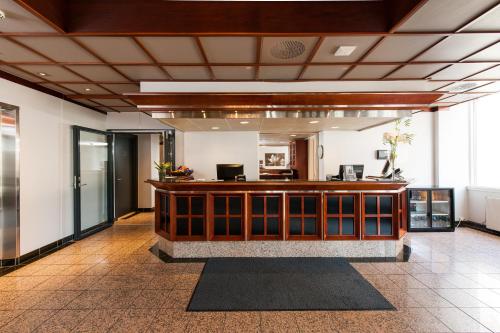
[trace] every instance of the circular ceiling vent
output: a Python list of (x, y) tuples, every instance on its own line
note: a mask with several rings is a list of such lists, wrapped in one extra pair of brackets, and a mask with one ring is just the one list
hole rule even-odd
[(460, 84), (456, 86), (451, 88), (449, 91), (463, 91), (471, 89), (476, 87), (478, 84), (474, 82), (470, 82), (466, 83)]
[(285, 40), (278, 43), (271, 48), (270, 52), (273, 57), (280, 59), (291, 59), (297, 57), (301, 55), (305, 52), (306, 47), (301, 41), (295, 40)]

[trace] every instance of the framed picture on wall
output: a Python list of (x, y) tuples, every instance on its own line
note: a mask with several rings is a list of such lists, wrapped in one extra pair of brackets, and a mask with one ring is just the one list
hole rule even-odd
[(285, 153), (265, 153), (264, 157), (265, 157), (264, 162), (266, 167), (285, 167), (286, 164), (285, 159)]
[(376, 156), (378, 160), (387, 160), (389, 157), (389, 151), (387, 150), (377, 150), (376, 152)]

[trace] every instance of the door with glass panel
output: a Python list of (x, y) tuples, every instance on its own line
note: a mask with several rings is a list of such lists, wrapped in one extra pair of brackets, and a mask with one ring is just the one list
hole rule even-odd
[(79, 239), (104, 228), (112, 224), (113, 218), (112, 191), (112, 135), (106, 132), (75, 126), (74, 125), (73, 131), (74, 169), (74, 177), (73, 181), (74, 193), (74, 212), (75, 238)]

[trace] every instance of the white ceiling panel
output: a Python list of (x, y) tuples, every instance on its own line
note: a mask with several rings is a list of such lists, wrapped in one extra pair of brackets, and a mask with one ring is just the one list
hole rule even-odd
[(102, 84), (103, 87), (112, 91), (117, 94), (132, 93), (140, 92), (139, 91), (139, 86), (135, 84)]
[(436, 31), (451, 32), (458, 29), (485, 11), (496, 3), (496, 0), (430, 0), (402, 25), (396, 30), (401, 32), (416, 31)]
[(6, 19), (0, 22), (0, 32), (55, 32), (55, 30), (45, 23), (40, 19), (11, 0), (0, 0), (0, 9), (6, 14)]
[[(323, 41), (312, 60), (312, 62), (355, 62), (371, 47), (380, 39), (380, 37), (374, 36), (354, 36), (350, 37), (326, 37)], [(335, 56), (334, 54), (339, 46), (356, 46), (356, 48), (352, 54), (348, 56)]]
[(500, 80), (500, 66), (498, 66), (491, 69), (490, 69), (478, 74), (471, 77), (469, 79), (473, 80), (478, 79), (476, 80), (481, 80), (485, 79), (488, 80), (492, 79), (493, 80)]
[(475, 87), (479, 87), (488, 83), (490, 83), (487, 81), (458, 81), (460, 82), (455, 82), (446, 86), (441, 88), (440, 91), (446, 91), (452, 93), (459, 93), (471, 90)]
[(453, 103), (458, 103), (463, 102), (474, 99), (482, 97), (486, 95), (487, 94), (459, 94), (440, 100), (440, 102)]
[[(262, 119), (225, 119), (225, 120), (229, 127), (232, 131), (259, 131), (261, 126)], [(247, 123), (241, 124), (242, 121), (247, 122), (249, 123)]]
[(18, 67), (39, 76), (39, 73), (44, 73), (47, 75), (42, 78), (52, 81), (59, 81), (78, 82), (82, 82), (86, 81), (86, 80), (77, 75), (76, 75), (64, 68), (60, 66), (52, 65), (23, 65)]
[(36, 53), (32, 52), (25, 48), (13, 42), (12, 42), (5, 38), (0, 38), (0, 60), (7, 62), (42, 62), (47, 61), (47, 59), (36, 54)]
[(387, 62), (408, 61), (427, 48), (441, 39), (442, 35), (435, 35), (431, 36), (401, 36), (387, 37), (379, 44), (373, 50), (363, 61), (366, 62)]
[(210, 80), (211, 76), (209, 71), (207, 67), (201, 66), (169, 66), (165, 68), (172, 77), (177, 80)]
[(202, 55), (196, 43), (194, 38), (190, 37), (138, 37), (138, 39), (153, 56), (158, 62), (169, 63), (202, 63), (203, 59)]
[(257, 38), (253, 37), (202, 37), (200, 40), (206, 55), (210, 63), (252, 63), (256, 61)]
[(377, 79), (381, 78), (397, 67), (396, 65), (358, 65), (343, 78), (348, 79)]
[(259, 79), (270, 80), (296, 80), (303, 66), (260, 66), (259, 71)]
[(491, 83), (480, 87), (475, 89), (471, 90), (471, 92), (479, 92), (477, 93), (486, 92), (500, 92), (500, 81), (496, 81), (496, 82)]
[(124, 63), (129, 62), (150, 63), (151, 59), (147, 55), (133, 39), (129, 37), (77, 37), (80, 42), (106, 61), (112, 63)]
[(500, 31), (500, 5), (494, 9), (469, 26), (463, 31)]
[(499, 40), (500, 36), (496, 35), (491, 35), (480, 34), (476, 35), (455, 35), (447, 38), (417, 58), (416, 61), (457, 61)]
[(45, 81), (38, 76), (37, 76), (26, 73), (13, 67), (4, 65), (0, 65), (0, 70), (4, 71), (13, 75), (32, 82), (42, 82)]
[(167, 76), (159, 67), (155, 66), (116, 66), (116, 68), (130, 78), (134, 80), (140, 81), (155, 80), (168, 80)]
[(94, 98), (91, 100), (105, 106), (122, 106), (127, 107), (131, 105), (129, 104), (124, 101), (120, 99), (98, 99)]
[(60, 87), (59, 85), (48, 83), (41, 83), (40, 85), (55, 91), (59, 92), (63, 94), (68, 95), (74, 94), (73, 92), (67, 89), (64, 89), (64, 87)]
[(334, 65), (311, 65), (307, 67), (302, 76), (303, 79), (332, 79), (332, 80), (340, 78), (343, 73), (350, 68), (350, 66)]
[(459, 64), (455, 64), (437, 73), (432, 75), (432, 80), (458, 80), (466, 78), (466, 77), (481, 71), (487, 68), (492, 66), (494, 64), (488, 63), (461, 63)]
[(468, 61), (500, 61), (500, 42), (492, 46), (485, 49), (466, 59)]
[(67, 67), (80, 74), (88, 78), (93, 81), (99, 81), (120, 82), (128, 82), (128, 80), (110, 67), (103, 65), (72, 65)]
[[(64, 87), (72, 90), (75, 91), (80, 94), (111, 94), (110, 92), (97, 85), (93, 84), (62, 84)], [(89, 90), (86, 89), (91, 89)]]
[(255, 75), (255, 71), (254, 67), (242, 66), (212, 66), (212, 70), (216, 78), (216, 79), (223, 80), (225, 79), (230, 80), (249, 80), (253, 79)]
[(15, 37), (16, 40), (25, 44), (43, 54), (56, 61), (63, 62), (101, 62), (96, 58), (69, 38), (63, 37), (48, 37), (38, 36), (36, 37)]
[(318, 37), (266, 37), (262, 39), (261, 62), (266, 63), (302, 63), (306, 61), (310, 53), (318, 40)]
[(427, 77), (431, 74), (448, 65), (445, 64), (416, 64), (412, 65), (406, 65), (399, 69), (395, 72), (388, 76), (388, 78), (395, 79), (407, 79), (411, 78), (422, 79)]

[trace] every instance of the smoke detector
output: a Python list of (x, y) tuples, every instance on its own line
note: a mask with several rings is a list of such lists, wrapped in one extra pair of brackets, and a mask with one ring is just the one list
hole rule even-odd
[(5, 11), (4, 13), (1, 9), (0, 12), (0, 21), (4, 20), (5, 18), (6, 20), (6, 16)]
[(285, 40), (278, 43), (271, 48), (270, 52), (273, 57), (280, 59), (291, 59), (299, 56), (303, 54), (306, 48), (304, 44), (300, 41), (296, 40)]

